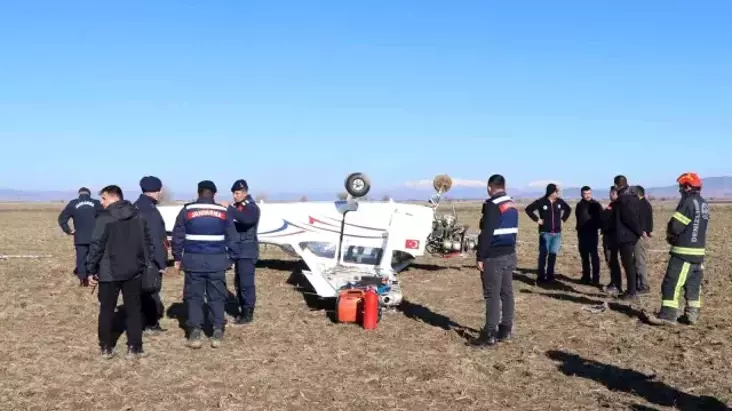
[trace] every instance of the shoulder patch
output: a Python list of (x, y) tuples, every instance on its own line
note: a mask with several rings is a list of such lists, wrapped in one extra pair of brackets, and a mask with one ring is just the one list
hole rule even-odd
[(511, 209), (516, 209), (515, 203), (511, 200), (503, 202), (499, 205), (498, 206), (500, 212), (503, 213)]

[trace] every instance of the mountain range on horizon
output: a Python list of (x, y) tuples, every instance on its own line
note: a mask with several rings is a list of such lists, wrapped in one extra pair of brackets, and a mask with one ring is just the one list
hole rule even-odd
[[(76, 192), (59, 190), (47, 191), (20, 190), (5, 188), (0, 188), (0, 202), (53, 202), (68, 201), (78, 196)], [(431, 186), (400, 186), (385, 190), (372, 189), (367, 198), (379, 200), (388, 196), (397, 201), (418, 200), (426, 200), (435, 193)], [(311, 201), (325, 201), (336, 200), (341, 190), (335, 190), (331, 192), (320, 191), (316, 192), (269, 192), (265, 194), (265, 201), (296, 201), (304, 197)], [(721, 176), (704, 178), (703, 196), (708, 199), (732, 199), (732, 176)], [(485, 187), (463, 186), (454, 186), (444, 197), (455, 200), (478, 200), (486, 198), (487, 194)], [(645, 187), (647, 196), (654, 198), (677, 198), (679, 194), (676, 185), (655, 187)], [(507, 186), (509, 194), (518, 199), (529, 199), (541, 197), (544, 193), (543, 188), (515, 189)], [(562, 189), (562, 197), (566, 199), (580, 199), (580, 187), (567, 187)], [(193, 191), (185, 193), (172, 192), (173, 201), (191, 201), (196, 197)], [(593, 188), (594, 197), (598, 199), (607, 199), (607, 187)], [(140, 194), (139, 188), (127, 190), (123, 189), (126, 198), (134, 201)], [(231, 193), (222, 191), (218, 197), (228, 198)], [(252, 191), (252, 196), (257, 199), (263, 194)]]

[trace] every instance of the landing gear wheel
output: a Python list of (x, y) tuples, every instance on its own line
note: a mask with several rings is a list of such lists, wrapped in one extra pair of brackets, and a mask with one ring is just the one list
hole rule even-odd
[(448, 192), (451, 188), (453, 183), (451, 178), (446, 174), (442, 174), (436, 176), (433, 180), (433, 187), (436, 192), (443, 194)]
[(365, 174), (358, 172), (348, 175), (345, 181), (345, 188), (348, 193), (353, 197), (362, 197), (366, 195), (370, 190), (370, 183), (368, 178)]

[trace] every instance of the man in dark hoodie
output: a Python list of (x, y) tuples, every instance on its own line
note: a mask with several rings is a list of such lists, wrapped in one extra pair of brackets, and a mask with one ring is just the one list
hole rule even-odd
[(642, 236), (643, 232), (639, 216), (639, 198), (635, 195), (629, 192), (629, 188), (627, 178), (621, 174), (615, 177), (614, 181), (618, 194), (618, 198), (614, 205), (614, 222), (615, 238), (621, 262), (626, 274), (627, 290), (620, 298), (625, 301), (636, 302), (638, 297), (637, 290), (637, 282), (634, 252), (637, 241)]
[(102, 189), (100, 193), (104, 210), (100, 211), (95, 225), (87, 261), (87, 271), (93, 274), (89, 280), (89, 285), (99, 285), (98, 295), (100, 306), (98, 333), (102, 356), (110, 359), (114, 354), (113, 319), (119, 293), (122, 292), (124, 309), (126, 314), (127, 354), (128, 359), (134, 359), (145, 355), (142, 342), (141, 281), (142, 274), (148, 265), (152, 263), (153, 246), (146, 220), (140, 217), (139, 210), (128, 201), (124, 200), (122, 191), (117, 185), (111, 185)]
[[(99, 200), (91, 198), (90, 191), (87, 187), (83, 187), (78, 190), (78, 198), (71, 200), (60, 213), (58, 217), (58, 223), (62, 230), (68, 235), (73, 235), (76, 255), (76, 263), (74, 272), (79, 278), (82, 283), (87, 276), (86, 269), (86, 261), (92, 234), (94, 227), (96, 215), (102, 208)], [(74, 229), (71, 229), (68, 224), (69, 219), (73, 220)]]
[[(167, 264), (167, 236), (164, 221), (160, 212), (156, 206), (160, 198), (162, 187), (162, 183), (159, 178), (152, 176), (145, 176), (139, 182), (142, 193), (133, 205), (140, 210), (140, 215), (146, 220), (153, 243), (153, 261), (161, 276), (165, 271)], [(143, 292), (141, 298), (143, 317), (143, 328), (145, 332), (154, 333), (167, 331), (160, 326), (159, 320), (165, 313), (159, 290), (151, 293)]]
[[(559, 197), (559, 190), (556, 184), (547, 184), (545, 196), (534, 201), (525, 208), (525, 212), (534, 222), (538, 223), (539, 241), (538, 275), (537, 282), (542, 282), (553, 281), (555, 273), (554, 271), (557, 255), (560, 250), (562, 225), (571, 215), (571, 208), (564, 200)], [(537, 210), (539, 215), (534, 214)]]
[[(598, 232), (602, 225), (601, 220), (602, 208), (601, 204), (592, 198), (592, 189), (588, 186), (581, 187), (581, 194), (582, 198), (575, 207), (576, 224), (576, 228), (578, 236), (578, 246), (582, 264), (582, 273), (581, 282), (584, 284), (592, 284), (596, 286), (600, 286), (600, 272), (598, 248), (599, 239)], [(589, 276), (592, 271), (592, 277)]]

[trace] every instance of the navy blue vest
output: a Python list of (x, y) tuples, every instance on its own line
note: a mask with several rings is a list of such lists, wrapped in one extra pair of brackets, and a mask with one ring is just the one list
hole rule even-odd
[(491, 240), (491, 247), (502, 247), (515, 245), (517, 240), (519, 213), (514, 202), (510, 196), (505, 194), (488, 200), (494, 203), (498, 208), (500, 212), (500, 217), (498, 225), (494, 231)]
[(227, 221), (227, 211), (225, 207), (217, 204), (196, 202), (185, 205), (185, 234), (184, 253), (215, 254), (226, 253), (225, 236)]

